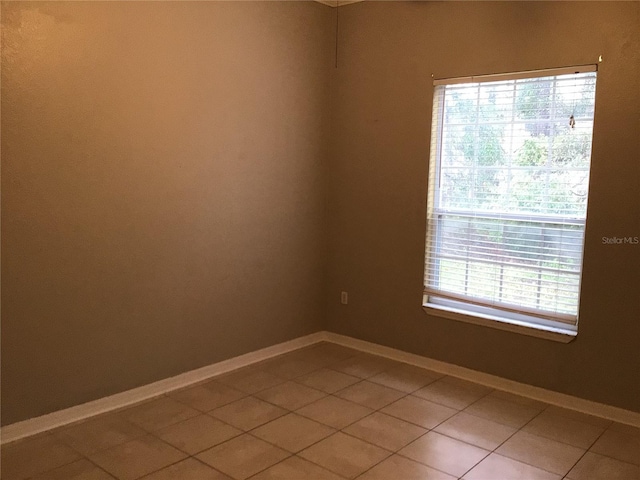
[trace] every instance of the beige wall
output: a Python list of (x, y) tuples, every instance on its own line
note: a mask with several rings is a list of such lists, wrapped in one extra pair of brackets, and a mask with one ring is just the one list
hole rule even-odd
[(7, 424), (108, 395), (322, 329), (324, 318), (324, 180), (321, 166), (327, 151), (330, 76), (333, 71), (333, 10), (317, 3), (145, 2), (67, 2), (42, 4), (2, 2), (2, 424)]
[[(640, 412), (638, 373), (640, 369), (640, 245), (602, 246), (602, 236), (640, 236), (640, 2), (495, 2), (363, 2), (340, 9), (339, 65), (337, 78), (335, 151), (329, 171), (329, 235), (328, 326), (329, 330), (535, 385)], [(574, 343), (563, 344), (428, 316), (421, 310), (426, 197), (433, 76), (441, 78), (595, 63), (601, 54), (603, 59), (598, 76), (591, 187), (587, 227), (579, 334)], [(341, 290), (349, 291), (349, 306), (339, 305)]]

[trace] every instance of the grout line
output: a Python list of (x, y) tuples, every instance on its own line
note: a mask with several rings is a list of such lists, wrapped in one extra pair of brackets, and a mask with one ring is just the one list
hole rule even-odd
[(84, 457), (84, 458), (98, 469), (113, 477), (110, 472), (109, 472), (99, 465), (98, 465), (90, 459), (88, 457)]
[[(545, 469), (535, 465), (530, 464), (521, 460), (510, 457), (497, 453), (497, 449), (498, 449), (507, 442), (531, 422), (545, 411), (548, 407), (548, 405), (544, 408), (533, 417), (504, 441), (493, 449), (490, 454), (494, 453), (518, 462), (546, 471), (555, 475), (559, 475), (549, 471)], [(465, 474), (469, 472), (465, 472)]]
[[(548, 404), (522, 426), (518, 428), (498, 422), (490, 418), (482, 417), (466, 411), (467, 409), (496, 392), (500, 389), (492, 389), (466, 406), (460, 409), (414, 395), (418, 391), (440, 380), (446, 376), (434, 379), (422, 386), (410, 392), (404, 391), (370, 380), (378, 375), (392, 371), (397, 368), (396, 363), (401, 363), (376, 354), (364, 353), (364, 355), (392, 361), (380, 371), (364, 378), (347, 373), (330, 367), (357, 358), (359, 355), (322, 364), (311, 362), (315, 368), (304, 373), (285, 378), (267, 369), (259, 368), (268, 362), (277, 362), (278, 358), (285, 357), (300, 351), (319, 347), (321, 343), (317, 343), (273, 357), (255, 366), (257, 370), (268, 373), (282, 380), (282, 382), (252, 393), (248, 393), (233, 386), (222, 382), (216, 382), (221, 386), (239, 391), (243, 396), (232, 401), (219, 405), (208, 411), (202, 411), (182, 401), (176, 399), (171, 396), (169, 391), (152, 398), (143, 400), (138, 403), (83, 419), (77, 422), (53, 429), (45, 433), (22, 439), (8, 445), (16, 445), (24, 440), (50, 437), (55, 441), (65, 445), (78, 454), (80, 457), (72, 461), (38, 474), (45, 473), (71, 464), (84, 459), (99, 469), (108, 473), (105, 469), (96, 464), (86, 455), (79, 451), (63, 439), (56, 436), (55, 432), (91, 421), (112, 414), (117, 415), (124, 421), (141, 429), (145, 433), (104, 449), (99, 450), (95, 453), (106, 451), (126, 443), (146, 436), (150, 436), (185, 454), (186, 457), (152, 472), (147, 473), (146, 475), (168, 468), (187, 459), (192, 458), (208, 467), (219, 471), (194, 456), (228, 442), (245, 434), (264, 442), (268, 443), (281, 450), (287, 452), (289, 456), (251, 476), (253, 477), (263, 471), (289, 459), (294, 456), (326, 470), (337, 473), (298, 455), (303, 451), (329, 438), (339, 432), (350, 437), (391, 453), (381, 460), (359, 474), (358, 477), (395, 455), (397, 455), (436, 470), (441, 471), (435, 467), (397, 453), (407, 446), (417, 441), (432, 431), (436, 433), (466, 444), (474, 446), (489, 451), (487, 455), (465, 472), (465, 475), (492, 454), (501, 455), (496, 451), (515, 435), (548, 410), (552, 405)], [(139, 407), (145, 404), (165, 397), (174, 401), (197, 412), (198, 415), (206, 415), (224, 424), (239, 430), (239, 433), (223, 441), (192, 454), (170, 444), (157, 435), (160, 430), (151, 431), (146, 429), (135, 423), (123, 417), (123, 413), (127, 410)], [(257, 437), (251, 433), (258, 428), (280, 419), (284, 416), (293, 413), (330, 428), (335, 431), (295, 453), (291, 452), (263, 439)], [(395, 450), (391, 450), (345, 432), (346, 428), (371, 416), (376, 413), (380, 413), (427, 430), (415, 439)], [(464, 413), (484, 420), (515, 429), (515, 432), (490, 451), (481, 447), (443, 433), (435, 432), (436, 428), (460, 413)], [(272, 405), (285, 411), (284, 415), (272, 419), (247, 431), (232, 425), (210, 414), (214, 410), (248, 398), (252, 398)], [(330, 396), (370, 409), (371, 412), (340, 428), (337, 428), (301, 414), (297, 411)], [(422, 400), (456, 410), (454, 414), (440, 422), (432, 428), (428, 428), (410, 421), (382, 411), (386, 407), (410, 396), (421, 401)], [(255, 396), (259, 393), (283, 385), (288, 382), (323, 393), (323, 397), (303, 405), (295, 409), (286, 408)], [(380, 387), (388, 388), (403, 395), (377, 409), (336, 395), (341, 392), (366, 381)], [(317, 372), (322, 369), (326, 369), (355, 378), (359, 381), (330, 393), (303, 383), (299, 379)], [(613, 424), (611, 421), (606, 427), (601, 427), (566, 416), (559, 413), (553, 414), (564, 419), (602, 429), (598, 436), (592, 441), (589, 447), (585, 449), (556, 439), (550, 439), (583, 450), (585, 451), (562, 478), (567, 478), (570, 471), (574, 468)], [(222, 376), (233, 375), (236, 371), (231, 371), (208, 379), (193, 385), (185, 387), (179, 390), (186, 390), (217, 379)], [(558, 475), (543, 468), (518, 459), (503, 455), (504, 457)], [(163, 428), (169, 427), (189, 420), (195, 417), (191, 417), (172, 423)], [(506, 399), (499, 399), (514, 405), (528, 407), (517, 402)], [(631, 463), (622, 461), (608, 455), (598, 454), (605, 457), (631, 465)], [(430, 372), (430, 369), (416, 366)], [(244, 369), (248, 367), (240, 367), (237, 371)], [(578, 412), (577, 410), (568, 409), (566, 410)], [(549, 438), (542, 435), (537, 435), (543, 438)]]
[[(340, 392), (353, 386), (366, 381), (388, 388), (404, 393), (405, 395), (384, 406), (377, 409), (372, 409), (373, 411), (369, 414), (361, 418), (338, 430), (346, 435), (353, 437), (370, 444), (388, 451), (390, 451), (384, 447), (374, 444), (366, 440), (360, 439), (348, 433), (343, 431), (347, 427), (364, 419), (378, 412), (382, 414), (390, 416), (397, 419), (411, 424), (427, 430), (424, 434), (414, 440), (412, 443), (416, 441), (420, 438), (425, 435), (430, 431), (434, 431), (434, 432), (452, 439), (458, 441), (489, 451), (487, 455), (468, 470), (467, 470), (463, 476), (467, 474), (470, 470), (476, 466), (483, 460), (493, 453), (497, 455), (501, 455), (512, 460), (520, 462), (542, 470), (544, 470), (555, 475), (559, 475), (558, 474), (545, 469), (539, 466), (528, 463), (522, 460), (517, 459), (510, 457), (506, 455), (498, 454), (497, 450), (510, 439), (523, 429), (531, 422), (540, 415), (548, 409), (551, 405), (546, 403), (543, 409), (541, 410), (523, 425), (519, 428), (512, 425), (508, 425), (489, 418), (482, 417), (466, 411), (469, 407), (483, 399), (491, 395), (500, 389), (492, 389), (488, 392), (477, 399), (467, 406), (460, 410), (458, 408), (452, 407), (448, 405), (413, 395), (417, 391), (442, 379), (443, 377), (436, 379), (417, 389), (410, 393), (409, 393), (395, 389), (392, 387), (374, 382), (371, 379), (379, 374), (387, 372), (393, 369), (393, 366), (389, 370), (385, 370), (365, 378), (357, 377), (355, 378), (361, 378), (358, 382), (343, 388), (329, 395), (348, 401), (352, 403), (370, 408), (372, 408), (352, 401), (335, 395), (335, 394)], [(506, 439), (492, 450), (488, 450), (482, 447), (478, 447), (478, 446), (440, 432), (435, 432), (435, 430), (438, 426), (452, 418), (460, 413), (464, 413), (484, 420), (493, 422), (510, 428), (514, 428), (515, 432)], [(418, 399), (427, 401), (443, 406), (457, 410), (457, 413), (439, 423), (431, 429), (429, 429), (423, 426), (385, 412), (382, 412), (382, 408), (383, 409), (390, 405), (407, 397), (408, 396), (412, 396)], [(506, 399), (499, 399), (506, 402), (510, 404), (520, 406), (527, 407), (527, 405), (522, 405), (516, 402)], [(397, 451), (392, 451), (392, 455), (396, 454), (413, 461), (417, 461), (398, 453), (400, 449), (396, 450)], [(560, 414), (557, 415), (563, 418), (581, 423), (585, 423), (578, 420), (571, 419)], [(551, 439), (552, 440), (571, 446), (575, 448), (583, 448), (557, 440)], [(421, 462), (418, 462), (430, 468), (438, 469), (430, 465), (425, 464)], [(599, 438), (608, 428), (607, 426), (603, 431), (598, 437)], [(327, 425), (314, 419), (310, 418), (312, 420), (322, 424)], [(334, 370), (340, 373), (347, 373), (339, 371)], [(591, 446), (598, 440), (596, 439)], [(387, 457), (379, 463), (390, 457)], [(424, 370), (430, 371), (428, 368)], [(595, 425), (587, 424), (595, 427)], [(589, 449), (585, 450), (585, 454)], [(299, 415), (304, 416), (303, 413)], [(547, 437), (541, 436), (545, 439)], [(377, 356), (373, 354), (371, 355)], [(316, 400), (318, 401), (322, 399)]]
[(227, 476), (224, 473), (203, 461), (193, 455), (192, 454), (189, 458), (205, 466), (222, 475)]
[(569, 475), (569, 474), (582, 459), (590, 450), (595, 444), (602, 436), (607, 431), (608, 427), (606, 428), (605, 428), (591, 444), (571, 467), (564, 476), (563, 478)]
[[(142, 476), (134, 477), (133, 480), (138, 480), (167, 468), (169, 468), (190, 458), (189, 454), (188, 456), (177, 461), (164, 466), (164, 467), (159, 468), (141, 475)], [(107, 471), (107, 473), (115, 478), (115, 474), (111, 474), (111, 473)]]
[[(333, 435), (338, 432), (344, 433), (343, 434), (357, 439), (366, 443), (390, 452), (390, 455), (387, 456), (366, 470), (360, 473), (358, 476), (360, 476), (372, 469), (389, 458), (394, 455), (398, 455), (402, 457), (412, 461), (416, 461), (398, 453), (404, 446), (399, 448), (399, 449), (394, 450), (390, 450), (386, 448), (372, 443), (366, 440), (353, 436), (346, 432), (344, 432), (344, 429), (349, 427), (349, 426), (370, 416), (374, 414), (375, 413), (384, 413), (380, 411), (385, 408), (385, 407), (394, 403), (402, 399), (403, 398), (405, 398), (413, 393), (401, 392), (406, 394), (396, 400), (395, 400), (389, 404), (384, 406), (377, 409), (372, 409), (371, 413), (370, 413), (364, 417), (358, 419), (343, 427), (338, 429), (334, 432), (326, 437), (323, 438), (314, 443), (309, 445), (299, 452), (297, 452), (292, 455), (297, 456), (299, 456), (297, 454), (304, 450), (305, 450)], [(499, 445), (497, 446), (484, 457), (470, 468), (463, 474), (465, 475), (476, 466), (493, 453), (497, 454), (498, 456), (497, 449), (505, 443), (513, 436), (521, 430), (525, 426), (531, 421), (543, 412), (549, 407), (547, 406), (544, 408), (528, 422), (524, 425), (515, 431), (512, 435)], [(451, 418), (461, 412), (463, 412), (472, 405), (494, 392), (496, 390), (491, 390), (485, 395), (484, 395), (463, 409), (462, 410), (458, 410), (458, 412), (451, 417), (448, 418)], [(330, 393), (328, 394), (326, 393), (328, 392), (322, 392), (328, 395), (325, 396), (324, 398), (327, 396), (333, 396), (357, 405), (363, 406), (365, 405), (358, 404), (357, 402), (353, 402), (350, 400), (341, 398), (336, 395)], [(535, 468), (541, 468), (542, 470), (549, 471), (536, 465), (533, 465), (528, 463), (521, 460), (510, 458), (512, 457), (504, 456), (507, 458), (527, 464)], [(303, 406), (296, 410), (289, 410), (287, 409), (289, 413), (295, 413), (299, 410), (318, 401), (323, 400), (321, 399), (320, 399)], [(414, 440), (415, 441), (416, 441), (420, 438), (425, 435), (430, 431), (434, 431), (433, 430), (438, 427), (436, 426), (432, 428), (434, 429), (426, 429), (427, 431), (419, 437)], [(425, 464), (421, 462), (417, 462), (424, 465), (427, 467), (440, 471), (442, 471), (430, 465)], [(322, 423), (317, 421), (317, 420), (310, 418), (310, 420), (318, 422), (320, 424), (325, 425), (331, 428), (335, 428), (335, 427), (328, 425)], [(367, 380), (374, 377), (372, 376), (373, 377), (369, 377), (366, 379), (362, 379), (358, 382), (355, 383), (358, 384), (356, 383), (361, 383), (365, 381), (369, 381), (371, 380)], [(315, 464), (314, 462), (309, 462), (317, 466), (326, 470), (326, 468), (320, 465)], [(349, 386), (348, 386), (333, 393), (338, 393), (338, 392), (347, 388), (349, 388)], [(413, 424), (419, 427), (424, 429), (426, 427), (419, 425), (415, 424)], [(486, 419), (483, 417), (477, 417), (479, 418), (483, 418), (484, 420), (495, 421), (491, 419)], [(437, 425), (439, 425), (447, 421), (449, 419), (444, 420)], [(453, 439), (465, 443), (469, 444), (468, 443), (463, 441), (459, 439)], [(393, 389), (393, 387), (389, 387), (386, 385), (380, 385), (382, 386)], [(518, 405), (514, 402), (511, 402), (507, 400), (504, 401)], [(504, 425), (512, 428), (516, 428), (509, 425)], [(424, 387), (421, 387), (415, 390), (414, 391), (414, 392), (418, 390)], [(398, 419), (402, 421), (407, 421), (404, 419)], [(261, 426), (265, 425), (271, 422), (267, 422)], [(286, 460), (291, 457), (287, 457), (287, 459), (283, 459), (282, 461)], [(299, 376), (294, 378), (299, 378), (304, 375)], [(554, 472), (550, 472), (548, 473), (557, 474)], [(255, 428), (259, 428), (260, 426), (259, 426), (252, 429), (255, 430)], [(273, 445), (279, 448), (282, 448), (275, 445)], [(471, 416), (473, 414), (467, 413)], [(298, 415), (300, 415), (304, 417), (305, 416), (301, 414)], [(604, 431), (600, 434), (601, 436), (604, 432)], [(261, 439), (265, 442), (267, 440)], [(407, 422), (412, 424), (414, 423), (411, 422)], [(366, 408), (371, 408), (366, 406), (365, 406)], [(271, 421), (274, 421), (278, 419), (275, 419)], [(500, 425), (500, 422), (496, 422), (494, 423), (499, 423)], [(258, 476), (258, 473), (254, 474)], [(310, 461), (306, 459), (305, 459), (303, 460)], [(232, 439), (228, 439), (227, 441), (228, 441)], [(278, 464), (274, 464), (273, 466), (274, 466)], [(421, 397), (417, 397), (415, 398), (419, 398)], [(398, 417), (394, 417), (392, 418), (396, 418)], [(450, 437), (448, 438), (452, 438), (454, 437)], [(597, 439), (593, 442), (597, 441)], [(470, 444), (468, 445), (472, 445), (474, 444)], [(299, 457), (297, 458), (301, 458), (303, 457)], [(442, 473), (446, 473), (448, 472), (444, 472)], [(375, 376), (379, 374), (374, 375)], [(374, 383), (376, 382), (371, 382)], [(312, 388), (314, 387), (309, 387)], [(280, 418), (282, 417), (277, 417)], [(447, 436), (449, 435), (444, 435)], [(266, 442), (269, 443), (271, 442)], [(412, 443), (414, 442), (409, 442)], [(586, 450), (585, 453), (586, 455)], [(570, 468), (569, 471), (571, 470)]]
[[(524, 432), (534, 435), (566, 445), (584, 450), (589, 450), (605, 431), (607, 431), (609, 427), (599, 427), (595, 425), (584, 422), (570, 418), (566, 417), (566, 416), (549, 413), (548, 415), (555, 416), (565, 420), (567, 420), (595, 428), (603, 428), (603, 430), (588, 448), (578, 446), (556, 438), (552, 438), (543, 434), (530, 432)], [(523, 429), (536, 418), (546, 412), (548, 408), (553, 405), (550, 405), (542, 411), (528, 422), (521, 428)]]
[[(394, 454), (395, 452), (389, 450), (362, 439), (356, 437), (345, 432), (344, 433), (344, 429), (373, 414), (380, 411), (381, 408), (384, 408), (392, 403), (401, 399), (408, 395), (410, 395), (405, 392), (400, 392), (405, 394), (401, 397), (377, 409), (340, 397), (336, 394), (349, 388), (364, 382), (376, 375), (383, 372), (376, 373), (366, 378), (359, 377), (348, 374), (348, 373), (336, 370), (332, 370), (337, 372), (352, 376), (360, 380), (355, 383), (342, 388), (332, 393), (328, 393), (321, 390), (325, 395), (326, 396), (302, 406), (295, 410), (289, 410), (290, 413), (294, 413), (315, 422), (328, 427), (334, 429), (334, 432), (327, 436), (307, 446), (303, 449), (295, 453), (294, 455), (319, 467), (336, 474), (342, 477), (343, 476), (334, 471), (327, 468), (303, 457), (299, 457), (298, 454), (329, 438), (337, 433), (342, 433), (342, 434), (363, 442), (386, 451), (390, 453), (389, 454), (371, 467), (369, 469), (373, 468), (377, 465), (385, 460)], [(326, 424), (312, 418), (306, 417), (302, 413), (297, 413), (300, 409), (329, 397), (329, 396), (361, 406), (369, 409), (372, 411), (367, 415), (355, 420), (347, 425), (341, 428), (337, 428)], [(327, 366), (323, 366), (314, 371), (317, 371), (322, 368), (330, 368)], [(308, 375), (304, 374), (294, 378), (300, 378), (303, 376)], [(383, 386), (385, 385), (375, 384), (384, 387), (389, 388), (391, 387)], [(358, 476), (362, 475), (365, 472), (361, 472)], [(314, 388), (313, 386), (308, 388)], [(309, 374), (314, 372), (309, 372)], [(397, 391), (399, 390), (391, 389)], [(278, 420), (275, 419), (271, 421)], [(301, 384), (307, 386), (307, 385)]]
[[(461, 411), (469, 415), (486, 420), (492, 421), (501, 425), (517, 429), (518, 431), (526, 425), (548, 407), (545, 407), (534, 415), (521, 426), (519, 427), (509, 424), (490, 418), (479, 415), (467, 410), (471, 407), (482, 400), (492, 395), (496, 390), (493, 391), (475, 401), (466, 407)], [(503, 401), (518, 407), (531, 408), (512, 401), (504, 399), (497, 399)]]
[[(288, 454), (288, 456), (275, 463), (252, 474), (247, 478), (252, 478), (268, 469), (273, 467), (287, 460), (296, 455), (288, 450), (283, 448), (268, 441), (251, 434), (250, 432), (245, 432), (244, 434), (249, 436), (257, 440), (268, 444)], [(255, 427), (258, 428), (260, 427)]]

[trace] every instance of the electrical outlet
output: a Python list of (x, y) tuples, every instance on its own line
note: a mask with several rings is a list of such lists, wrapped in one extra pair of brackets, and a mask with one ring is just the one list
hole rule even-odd
[(345, 305), (348, 304), (348, 292), (343, 292), (345, 291), (341, 292), (341, 304)]

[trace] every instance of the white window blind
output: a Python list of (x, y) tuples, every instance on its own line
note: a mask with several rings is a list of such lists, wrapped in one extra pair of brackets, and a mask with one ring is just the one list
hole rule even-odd
[(430, 168), (425, 270), (425, 296), (428, 304), (444, 305), (467, 311), (543, 324), (549, 322), (575, 326), (577, 322), (594, 114), (596, 73), (595, 66), (439, 81), (435, 82)]

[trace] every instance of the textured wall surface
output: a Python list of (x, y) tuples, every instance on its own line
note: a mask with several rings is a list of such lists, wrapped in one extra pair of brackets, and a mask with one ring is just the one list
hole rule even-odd
[(2, 421), (3, 425), (85, 402), (322, 329), (324, 318), (324, 192), (322, 163), (327, 155), (330, 75), (333, 67), (333, 9), (314, 2), (24, 2), (2, 2)]
[[(328, 326), (329, 330), (583, 398), (640, 411), (640, 366), (639, 339), (640, 245), (603, 245), (602, 236), (640, 236), (640, 2), (366, 2), (341, 8), (334, 145), (335, 150), (329, 170), (329, 220)], [(425, 315), (421, 308), (427, 185), (432, 97), (432, 76), (443, 78), (597, 63), (599, 54), (604, 57), (598, 75), (594, 137), (579, 330), (578, 338), (568, 345)], [(349, 306), (339, 304), (342, 290), (349, 291)]]

